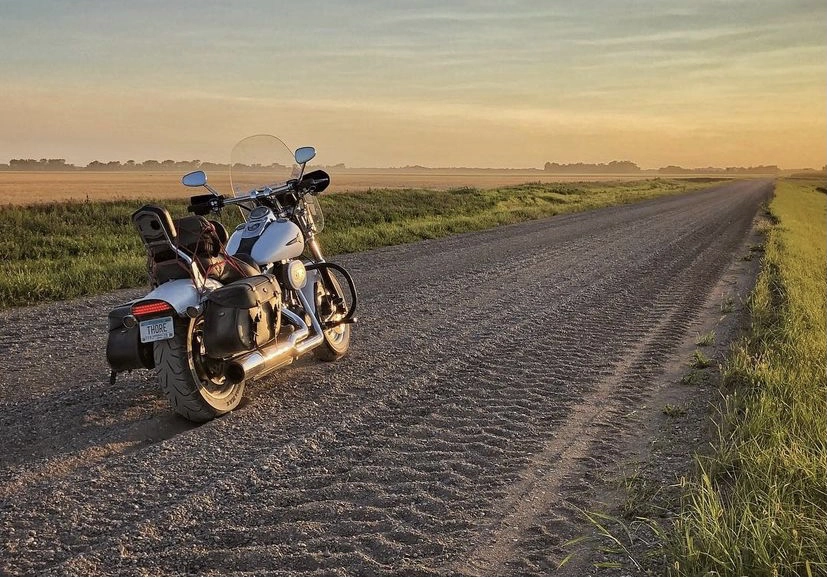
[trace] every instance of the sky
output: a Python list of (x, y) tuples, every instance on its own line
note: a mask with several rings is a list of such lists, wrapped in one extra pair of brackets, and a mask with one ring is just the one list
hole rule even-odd
[(648, 169), (673, 164), (689, 167), (776, 164), (786, 168), (823, 167), (827, 151), (827, 2), (820, 0), (629, 0), (453, 1), (389, 2), (382, 0), (319, 1), (227, 0), (0, 0), (0, 164), (11, 158), (64, 158), (79, 165), (94, 160), (196, 159), (226, 162), (233, 144), (249, 134), (273, 133), (294, 147), (311, 144), (318, 149), (317, 163), (367, 167), (404, 166), (542, 167), (546, 161), (565, 163), (631, 160)]

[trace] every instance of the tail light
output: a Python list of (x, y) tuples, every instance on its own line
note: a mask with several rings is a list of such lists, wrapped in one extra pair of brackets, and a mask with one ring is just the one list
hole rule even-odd
[(140, 317), (165, 313), (173, 311), (173, 309), (171, 305), (164, 301), (158, 300), (151, 300), (138, 303), (133, 305), (131, 310), (133, 316)]

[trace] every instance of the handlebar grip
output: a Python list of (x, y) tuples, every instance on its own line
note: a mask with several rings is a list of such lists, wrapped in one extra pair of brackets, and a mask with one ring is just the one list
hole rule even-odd
[(187, 210), (197, 215), (206, 215), (215, 210), (221, 209), (224, 205), (224, 197), (219, 195), (200, 195), (191, 197)]
[(315, 194), (319, 194), (327, 188), (330, 182), (330, 176), (325, 172), (321, 170), (316, 170), (304, 176), (298, 185), (301, 190), (309, 190)]
[(207, 204), (195, 204), (187, 206), (187, 211), (195, 214), (196, 215), (206, 215), (210, 213), (212, 209), (211, 205)]

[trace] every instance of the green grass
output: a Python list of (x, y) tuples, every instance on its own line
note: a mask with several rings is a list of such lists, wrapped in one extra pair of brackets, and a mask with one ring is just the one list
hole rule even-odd
[(768, 232), (760, 276), (748, 305), (752, 322), (748, 336), (733, 349), (723, 368), (725, 399), (718, 421), (718, 436), (709, 455), (699, 458), (699, 477), (686, 483), (682, 511), (676, 523), (671, 552), (673, 573), (685, 575), (826, 575), (827, 571), (827, 381), (825, 374), (827, 342), (825, 291), (827, 284), (827, 227), (825, 223), (825, 196), (812, 184), (780, 180), (770, 210), (777, 223)]
[(691, 367), (698, 369), (702, 369), (707, 368), (711, 366), (713, 362), (709, 357), (699, 350), (695, 350), (692, 356)]
[(714, 344), (716, 336), (715, 329), (698, 336), (696, 341), (696, 345), (704, 347), (705, 346), (710, 346)]
[[(486, 190), (463, 188), (446, 191), (416, 189), (367, 191), (323, 196), (321, 201), (325, 214), (326, 228), (321, 237), (324, 250), (330, 255), (428, 239), (554, 215), (637, 201), (703, 187), (703, 183), (675, 180), (656, 179), (624, 183), (529, 184)], [(76, 202), (0, 207), (0, 308), (92, 295), (122, 288), (140, 286), (146, 283), (145, 254), (128, 216), (146, 201)], [(186, 200), (158, 202), (167, 207), (174, 217), (186, 214)], [(233, 226), (237, 219), (237, 211), (225, 211), (224, 222)]]
[(693, 369), (681, 378), (680, 383), (684, 385), (697, 385), (703, 383), (708, 377), (707, 373), (697, 369)]
[(734, 300), (731, 296), (727, 296), (722, 299), (720, 310), (723, 315), (725, 315), (734, 312)]

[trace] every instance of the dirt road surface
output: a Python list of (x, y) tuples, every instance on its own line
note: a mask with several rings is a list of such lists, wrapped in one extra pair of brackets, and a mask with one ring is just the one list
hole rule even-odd
[(759, 207), (772, 191), (770, 182), (750, 181), (653, 201), (340, 257), (357, 279), (363, 300), (350, 357), (329, 365), (306, 360), (248, 386), (243, 408), (197, 428), (173, 415), (149, 371), (126, 374), (110, 387), (104, 356), (105, 316), (111, 306), (137, 295), (137, 290), (0, 313), (0, 574), (291, 574), (550, 574), (571, 549), (563, 543), (583, 532), (581, 512), (601, 497), (595, 474), (616, 468), (661, 410), (653, 404), (682, 339), (746, 240)]

